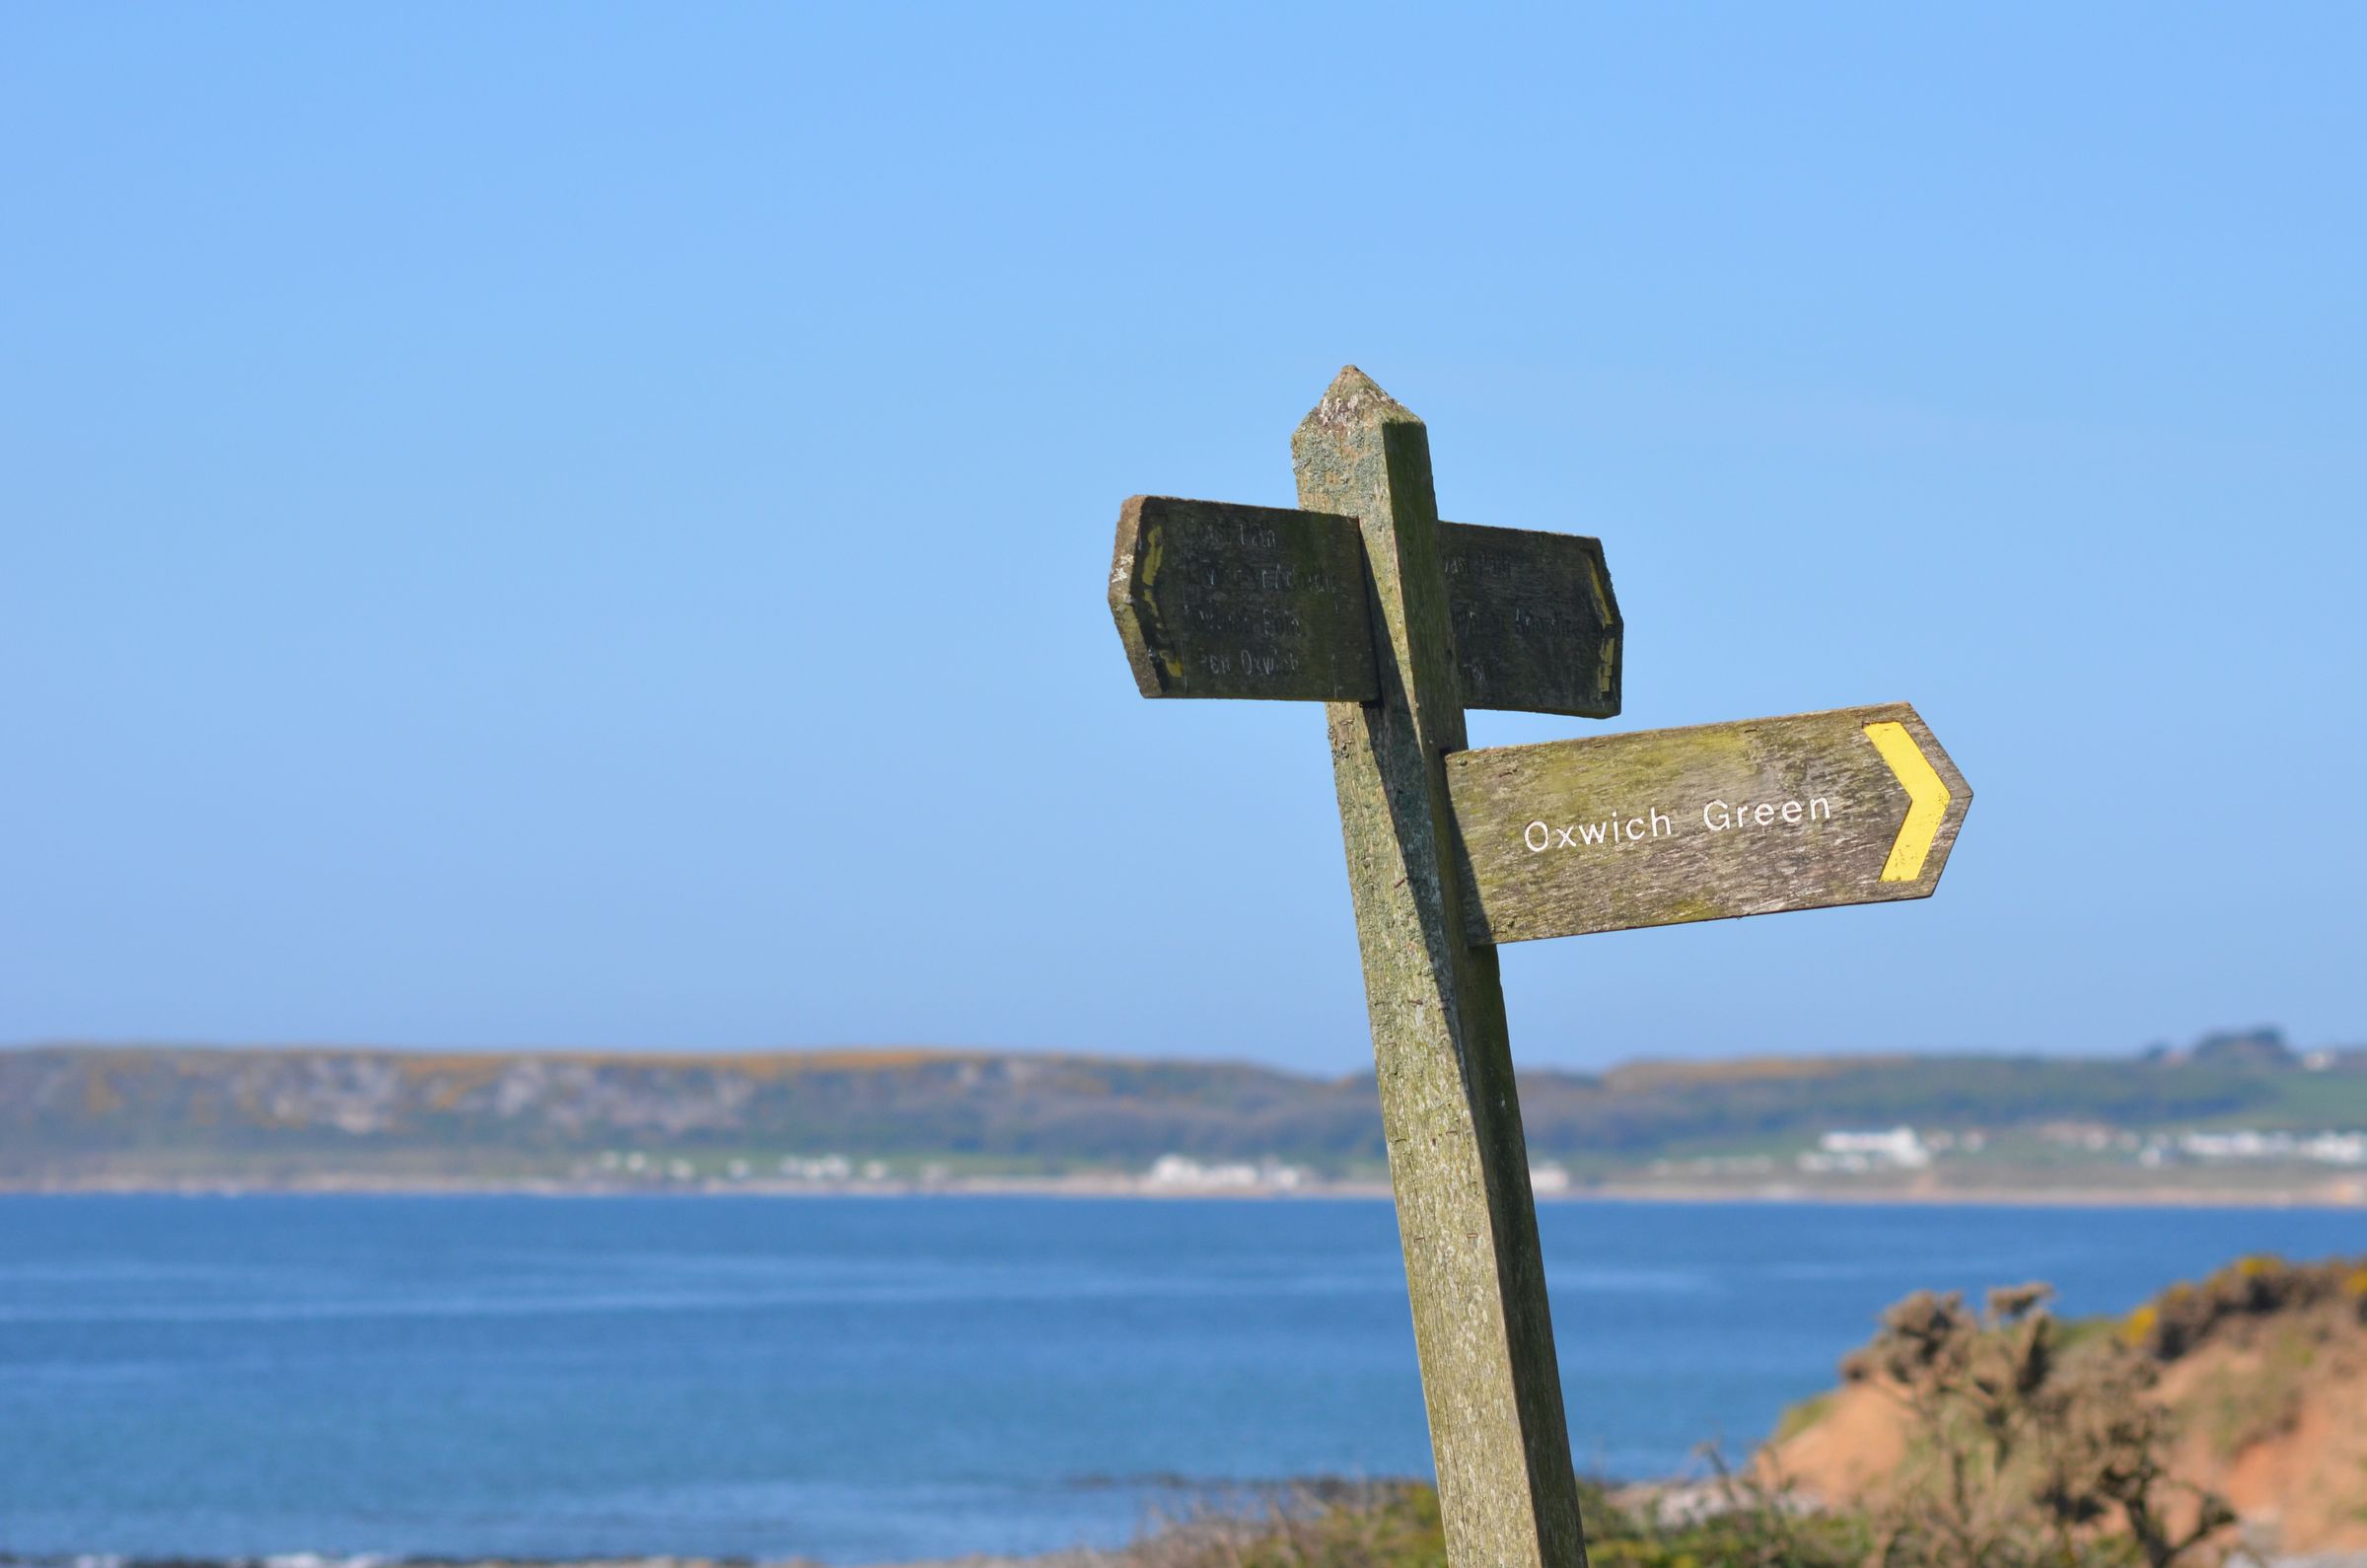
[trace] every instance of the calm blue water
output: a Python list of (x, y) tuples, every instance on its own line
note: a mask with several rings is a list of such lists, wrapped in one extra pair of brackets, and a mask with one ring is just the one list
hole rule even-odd
[[(1123, 1539), (1170, 1485), (1302, 1475), (1425, 1473), (1429, 1462), (1392, 1210), (1381, 1201), (1158, 1202), (1052, 1199), (0, 1198), (0, 1552), (810, 1555), (838, 1563)], [(1587, 1204), (1548, 1204), (1541, 1213), (1574, 1442), (1584, 1466), (1627, 1475), (1674, 1471), (1702, 1438), (1744, 1447), (1790, 1401), (1820, 1390), (1883, 1305), (1913, 1288), (2050, 1278), (2072, 1312), (2112, 1311), (2249, 1249), (2304, 1256), (2367, 1249), (2367, 1217), (2336, 1212)]]

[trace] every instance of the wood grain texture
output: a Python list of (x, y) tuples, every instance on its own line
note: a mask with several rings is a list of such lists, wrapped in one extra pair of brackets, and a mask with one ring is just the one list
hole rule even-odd
[(1355, 519), (1311, 512), (1138, 495), (1121, 507), (1110, 584), (1110, 604), (1143, 695), (1347, 701), (1374, 701), (1380, 692), (1364, 587), (1363, 546)]
[[(1464, 930), (1475, 942), (1496, 943), (1923, 896), (1934, 891), (1972, 793), (1910, 705), (1889, 705), (1461, 752), (1446, 759), (1445, 774), (1458, 833)], [(1911, 881), (1883, 881), (1886, 863), (1909, 813), (1908, 789), (1866, 734), (1867, 725), (1901, 724), (1949, 793), (1927, 855)]]
[(1463, 889), (1454, 872), (1443, 756), (1466, 746), (1425, 429), (1416, 418), (1352, 367), (1342, 372), (1292, 440), (1301, 505), (1361, 519), (1382, 695), (1375, 703), (1332, 703), (1327, 711), (1397, 1205), (1450, 1558), (1460, 1568), (1583, 1565), (1584, 1549), (1496, 958), (1464, 940)]
[(1608, 718), (1619, 713), (1622, 629), (1601, 543), (1587, 536), (1441, 522), (1438, 536), (1463, 706)]

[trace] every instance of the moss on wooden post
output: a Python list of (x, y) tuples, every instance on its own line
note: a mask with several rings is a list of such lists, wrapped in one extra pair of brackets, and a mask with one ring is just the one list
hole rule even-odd
[(1583, 1565), (1584, 1548), (1496, 957), (1468, 943), (1443, 758), (1468, 744), (1437, 538), (1439, 527), (1424, 425), (1354, 367), (1343, 370), (1292, 440), (1301, 507), (1359, 519), (1370, 578), (1381, 700), (1327, 706), (1392, 1173), (1450, 1556), (1460, 1568)]

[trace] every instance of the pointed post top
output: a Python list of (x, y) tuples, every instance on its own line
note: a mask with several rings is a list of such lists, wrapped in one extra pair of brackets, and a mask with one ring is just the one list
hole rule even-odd
[(1302, 433), (1312, 426), (1337, 427), (1383, 423), (1421, 424), (1419, 418), (1393, 398), (1355, 365), (1344, 366), (1301, 426)]
[(1435, 517), (1435, 503), (1430, 497), (1426, 426), (1354, 365), (1345, 366), (1294, 433), (1291, 444), (1302, 507), (1370, 519), (1390, 516), (1392, 485), (1408, 481), (1420, 498), (1402, 497)]

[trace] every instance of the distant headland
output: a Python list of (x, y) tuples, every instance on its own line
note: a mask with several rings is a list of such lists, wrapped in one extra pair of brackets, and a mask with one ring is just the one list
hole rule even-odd
[[(1062, 1191), (1095, 1193), (1286, 1195), (1386, 1191), (1385, 1152), (1372, 1075), (1321, 1079), (1244, 1063), (928, 1048), (873, 1048), (710, 1054), (62, 1044), (0, 1049), (0, 1190)], [(2301, 1051), (2263, 1028), (2116, 1058), (1955, 1053), (1637, 1062), (1595, 1074), (1542, 1069), (1521, 1075), (1524, 1117), (1539, 1195), (2044, 1201), (2367, 1202), (2367, 1046)]]

